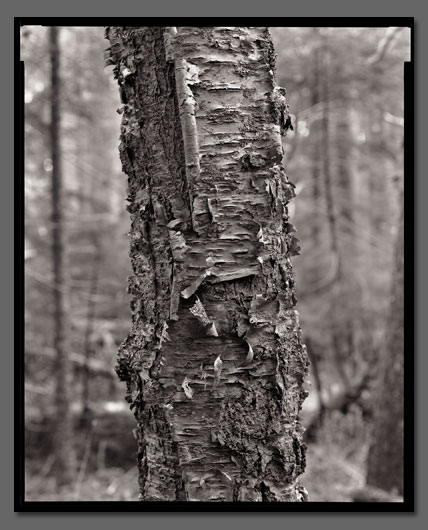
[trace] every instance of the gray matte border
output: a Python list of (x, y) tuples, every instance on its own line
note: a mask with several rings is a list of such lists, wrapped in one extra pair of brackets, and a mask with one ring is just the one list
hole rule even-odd
[[(245, 529), (259, 528), (260, 524), (296, 526), (299, 530), (307, 528), (333, 528), (360, 529), (366, 522), (390, 530), (403, 527), (418, 528), (428, 525), (426, 503), (424, 504), (426, 478), (422, 470), (426, 468), (426, 457), (419, 449), (427, 446), (427, 427), (422, 420), (427, 385), (423, 385), (422, 374), (426, 372), (427, 360), (422, 347), (426, 334), (424, 314), (427, 308), (428, 291), (426, 280), (421, 274), (428, 266), (427, 251), (423, 244), (424, 236), (423, 224), (427, 221), (427, 209), (424, 204), (428, 185), (422, 175), (421, 166), (423, 151), (419, 147), (424, 136), (422, 128), (427, 122), (425, 103), (417, 95), (427, 93), (427, 81), (420, 57), (428, 45), (424, 24), (426, 20), (422, 2), (411, 0), (405, 2), (362, 0), (351, 4), (339, 0), (323, 2), (313, 0), (294, 4), (269, 0), (249, 0), (238, 2), (219, 0), (208, 3), (169, 0), (171, 6), (152, 2), (141, 2), (130, 8), (125, 8), (125, 2), (107, 5), (107, 1), (97, 4), (75, 0), (69, 3), (49, 2), (15, 2), (3, 10), (1, 38), (4, 42), (2, 48), (7, 67), (3, 68), (2, 99), (4, 105), (2, 124), (5, 130), (0, 144), (4, 152), (0, 196), (2, 203), (0, 210), (2, 237), (1, 280), (2, 326), (3, 380), (0, 386), (3, 424), (1, 440), (2, 472), (2, 520), (5, 528), (57, 528), (59, 524), (65, 530), (82, 522), (106, 530), (122, 525), (119, 518), (125, 517), (131, 526), (136, 522), (146, 528), (174, 528), (174, 530), (207, 527), (215, 528), (228, 522), (232, 525), (242, 524)], [(274, 513), (230, 514), (226, 513), (184, 514), (171, 513), (165, 514), (138, 513), (132, 514), (13, 514), (13, 507), (13, 382), (13, 243), (13, 125), (13, 49), (13, 16), (182, 16), (236, 16), (323, 17), (340, 16), (386, 16), (415, 16), (415, 75), (416, 111), (415, 119), (416, 227), (415, 239), (416, 257), (416, 354), (417, 402), (415, 424), (417, 437), (416, 454), (416, 514), (308, 514)]]

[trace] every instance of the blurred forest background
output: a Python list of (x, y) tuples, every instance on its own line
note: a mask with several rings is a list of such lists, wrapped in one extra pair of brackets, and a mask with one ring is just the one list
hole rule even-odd
[[(288, 212), (301, 240), (302, 254), (294, 260), (299, 315), (311, 362), (308, 396), (302, 412), (308, 446), (307, 473), (301, 478), (313, 501), (352, 501), (352, 492), (365, 485), (382, 358), (388, 355), (387, 341), (396, 245), (402, 201), (403, 167), (403, 62), (410, 59), (410, 31), (406, 28), (271, 28), (277, 56), (277, 82), (287, 90), (294, 129), (284, 139), (286, 172), (296, 187), (296, 197)], [(21, 58), (25, 63), (25, 411), (26, 500), (137, 500), (138, 493), (133, 416), (124, 400), (125, 391), (114, 373), (115, 355), (131, 324), (126, 279), (130, 273), (126, 179), (122, 173), (118, 150), (120, 122), (118, 88), (109, 68), (104, 69), (103, 52), (107, 45), (101, 27), (66, 27), (58, 29), (60, 144), (62, 152), (63, 195), (61, 228), (64, 240), (65, 282), (55, 285), (52, 251), (52, 221), (51, 68), (49, 28), (28, 26), (21, 29)], [(56, 369), (54, 341), (55, 311), (54, 294), (59, 288), (67, 300), (65, 329), (71, 387), (69, 399), (71, 429), (72, 475), (58, 483), (54, 436), (57, 411)]]

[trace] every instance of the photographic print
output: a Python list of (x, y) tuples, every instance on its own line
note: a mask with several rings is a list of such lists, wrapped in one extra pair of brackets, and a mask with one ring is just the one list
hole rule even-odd
[(17, 281), (18, 307), (16, 503), (16, 511), (398, 511), (413, 511), (413, 230), (413, 19), (263, 19), (265, 26), (221, 26), (225, 23), (254, 23), (255, 19), (21, 19), (16, 19), (16, 159), (22, 275)]

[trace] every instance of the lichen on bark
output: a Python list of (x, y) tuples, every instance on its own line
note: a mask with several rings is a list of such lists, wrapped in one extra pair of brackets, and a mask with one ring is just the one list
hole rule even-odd
[(298, 321), (291, 258), (299, 250), (294, 228), (288, 221), (287, 203), (295, 194), (284, 170), (281, 136), (289, 120), (285, 91), (274, 83), (274, 49), (267, 28), (193, 27), (168, 28), (152, 27), (108, 27), (105, 33), (111, 44), (105, 63), (113, 65), (124, 105), (120, 149), (123, 168), (128, 177), (129, 209), (131, 215), (130, 252), (134, 275), (129, 280), (133, 325), (118, 354), (117, 375), (127, 383), (127, 398), (136, 415), (141, 500), (236, 501), (301, 501), (307, 498), (297, 479), (305, 468), (305, 450), (298, 415), (304, 397), (303, 382), (308, 366)]

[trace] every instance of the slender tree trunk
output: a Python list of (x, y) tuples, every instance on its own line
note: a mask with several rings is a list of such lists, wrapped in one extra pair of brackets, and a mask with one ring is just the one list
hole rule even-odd
[(59, 68), (60, 56), (58, 41), (58, 31), (57, 27), (50, 27), (49, 32), (51, 71), (51, 123), (50, 127), (52, 160), (52, 254), (54, 278), (54, 346), (56, 353), (55, 371), (54, 375), (56, 384), (56, 416), (54, 437), (55, 457), (55, 473), (58, 486), (70, 481), (73, 472), (72, 427), (69, 406), (69, 366), (67, 336), (68, 302), (67, 297), (65, 242), (63, 220), (64, 211), (60, 136), (61, 132), (60, 115), (60, 101), (61, 93)]
[[(331, 159), (331, 112), (330, 79), (329, 71), (330, 67), (330, 51), (328, 39), (328, 35), (324, 32), (322, 48), (323, 62), (323, 96), (324, 102), (322, 122), (323, 146), (323, 172), (325, 188), (326, 210), (327, 215), (330, 239), (330, 248), (332, 261), (329, 287), (330, 286), (334, 288), (341, 275), (341, 256), (339, 246), (339, 241), (336, 208), (333, 191)], [(337, 288), (332, 300), (333, 309), (330, 313), (331, 345), (339, 377), (343, 380), (345, 375), (341, 354), (341, 344), (337, 328), (338, 326), (335, 317), (335, 299), (337, 295)]]
[(339, 251), (336, 214), (333, 193), (331, 163), (330, 113), (331, 113), (329, 69), (330, 61), (330, 52), (328, 42), (328, 36), (324, 33), (323, 40), (323, 63), (324, 67), (323, 76), (323, 97), (324, 101), (322, 122), (323, 154), (323, 171), (325, 187), (326, 208), (330, 235), (331, 252), (336, 259), (339, 259)]
[(354, 230), (353, 227), (354, 217), (353, 213), (354, 209), (352, 187), (351, 158), (351, 150), (352, 142), (350, 124), (350, 115), (347, 107), (348, 103), (346, 99), (342, 102), (345, 106), (337, 111), (336, 127), (337, 171), (337, 186), (340, 193), (338, 202), (338, 218), (342, 220), (345, 224), (340, 229), (349, 239), (348, 243), (353, 245)]
[(403, 440), (404, 432), (403, 401), (404, 331), (404, 292), (403, 288), (404, 274), (404, 214), (402, 210), (400, 220), (395, 252), (395, 268), (392, 280), (392, 295), (390, 313), (387, 328), (386, 345), (382, 361), (380, 365), (379, 392), (376, 405), (372, 441), (368, 456), (367, 484), (389, 492), (403, 494)]
[[(357, 243), (354, 225), (354, 202), (352, 186), (352, 160), (351, 155), (353, 142), (350, 124), (350, 116), (348, 99), (344, 96), (343, 101), (344, 108), (340, 108), (337, 114), (336, 126), (337, 166), (337, 188), (339, 192), (338, 209), (338, 219), (340, 219), (340, 232), (343, 251), (350, 263), (355, 263), (359, 260), (356, 251)], [(353, 306), (349, 308), (347, 320), (341, 326), (343, 331), (339, 339), (340, 347), (343, 352), (348, 352), (345, 356), (345, 363), (351, 366), (355, 351), (355, 314), (363, 314), (359, 293), (353, 289), (349, 290), (352, 284), (347, 261), (342, 267), (343, 280), (341, 284), (341, 297), (351, 297)]]
[[(312, 177), (313, 181), (312, 195), (313, 199), (315, 216), (314, 216), (312, 228), (312, 238), (315, 246), (319, 245), (320, 225), (320, 220), (319, 215), (321, 210), (320, 205), (322, 195), (321, 184), (321, 165), (322, 161), (321, 138), (321, 133), (319, 124), (319, 120), (315, 120), (311, 127), (311, 135), (313, 139)], [(321, 74), (320, 67), (321, 55), (319, 46), (313, 50), (313, 75), (312, 98), (311, 103), (313, 108), (317, 108), (321, 102)], [(314, 28), (314, 38), (321, 42), (319, 32), (319, 28)]]
[(322, 147), (322, 169), (325, 197), (326, 214), (328, 221), (328, 228), (330, 240), (331, 258), (331, 262), (329, 270), (324, 279), (318, 283), (319, 284), (312, 289), (312, 293), (331, 288), (336, 283), (340, 276), (341, 263), (339, 250), (337, 221), (333, 193), (330, 157), (331, 157), (330, 116), (331, 111), (329, 70), (330, 62), (330, 53), (328, 41), (328, 36), (325, 28), (322, 37), (322, 58), (323, 72), (322, 76), (323, 98), (323, 106), (321, 123)]
[(286, 130), (288, 113), (284, 93), (274, 82), (274, 51), (267, 28), (192, 27), (172, 28), (113, 28), (105, 30), (111, 44), (105, 63), (114, 65), (124, 103), (120, 152), (128, 183), (131, 222), (131, 257), (134, 274), (129, 281), (133, 317), (132, 328), (118, 355), (117, 375), (127, 383), (127, 397), (139, 423), (136, 429), (141, 500), (274, 501), (301, 501), (307, 497), (297, 478), (305, 468), (305, 449), (297, 416), (306, 393), (301, 386), (308, 366), (296, 312), (290, 256), (296, 253), (298, 246), (288, 224), (286, 204), (293, 196), (293, 187), (287, 180), (282, 164), (281, 131)]
[(81, 422), (82, 426), (88, 426), (91, 418), (90, 403), (90, 386), (91, 374), (90, 365), (94, 352), (92, 335), (94, 330), (96, 307), (96, 296), (98, 291), (99, 273), (101, 257), (101, 250), (95, 235), (91, 238), (94, 252), (90, 282), (90, 286), (87, 309), (86, 325), (84, 339), (84, 363), (82, 373), (82, 413)]

